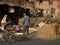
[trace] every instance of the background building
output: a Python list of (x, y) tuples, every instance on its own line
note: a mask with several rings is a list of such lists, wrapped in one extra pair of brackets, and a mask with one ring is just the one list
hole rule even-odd
[(14, 0), (0, 0), (1, 5), (2, 4), (5, 3), (6, 5), (6, 3), (12, 6), (15, 5), (20, 6), (24, 8), (28, 8), (32, 10), (36, 10), (35, 11), (39, 9), (43, 9), (45, 11), (49, 10), (50, 12), (52, 9), (52, 13), (56, 12), (55, 13), (54, 15), (59, 15), (60, 11), (59, 12), (60, 6), (60, 1), (58, 0), (16, 0), (18, 1)]

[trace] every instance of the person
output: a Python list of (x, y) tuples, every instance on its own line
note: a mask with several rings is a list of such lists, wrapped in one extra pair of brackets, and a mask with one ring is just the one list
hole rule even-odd
[(14, 30), (18, 32), (20, 32), (20, 30), (21, 30), (19, 25), (13, 25)]
[(25, 30), (27, 33), (28, 36), (29, 34), (29, 30), (30, 20), (28, 16), (24, 13), (23, 16), (24, 14), (23, 21), (24, 31), (24, 36), (25, 34)]
[(1, 21), (0, 30), (0, 32), (7, 34), (8, 34), (8, 32), (5, 28), (5, 26), (9, 23), (5, 20), (7, 19), (7, 15), (4, 15), (4, 16)]
[(5, 30), (4, 26), (5, 27), (7, 23), (7, 21), (6, 23), (7, 15), (4, 15), (4, 16), (1, 21), (1, 30)]

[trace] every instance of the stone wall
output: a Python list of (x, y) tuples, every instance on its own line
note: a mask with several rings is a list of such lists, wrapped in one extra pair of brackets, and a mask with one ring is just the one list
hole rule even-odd
[(58, 13), (57, 14), (59, 18), (60, 16), (60, 0), (56, 2), (59, 2), (57, 3)]

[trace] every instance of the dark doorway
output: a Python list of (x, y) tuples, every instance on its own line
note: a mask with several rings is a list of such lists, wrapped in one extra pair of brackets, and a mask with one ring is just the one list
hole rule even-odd
[[(11, 20), (12, 22), (12, 24), (18, 24), (18, 19), (22, 17), (23, 17), (23, 13), (25, 12), (25, 9), (21, 7), (17, 6), (11, 6), (7, 4), (0, 4), (0, 19), (1, 17), (0, 22), (1, 20), (6, 13), (8, 16), (7, 21)], [(9, 12), (9, 8), (14, 8), (15, 12), (14, 10), (14, 13), (11, 13)]]
[(14, 13), (8, 13), (9, 17), (13, 24), (18, 24), (18, 19), (23, 17), (23, 13), (25, 12), (25, 9), (21, 7), (17, 6), (12, 6), (9, 8), (14, 8), (15, 12), (14, 10)]

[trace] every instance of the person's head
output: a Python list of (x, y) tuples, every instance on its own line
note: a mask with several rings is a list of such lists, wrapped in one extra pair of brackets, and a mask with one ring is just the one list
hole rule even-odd
[(4, 16), (5, 17), (7, 17), (6, 13)]
[(26, 16), (26, 13), (24, 13), (23, 16)]

